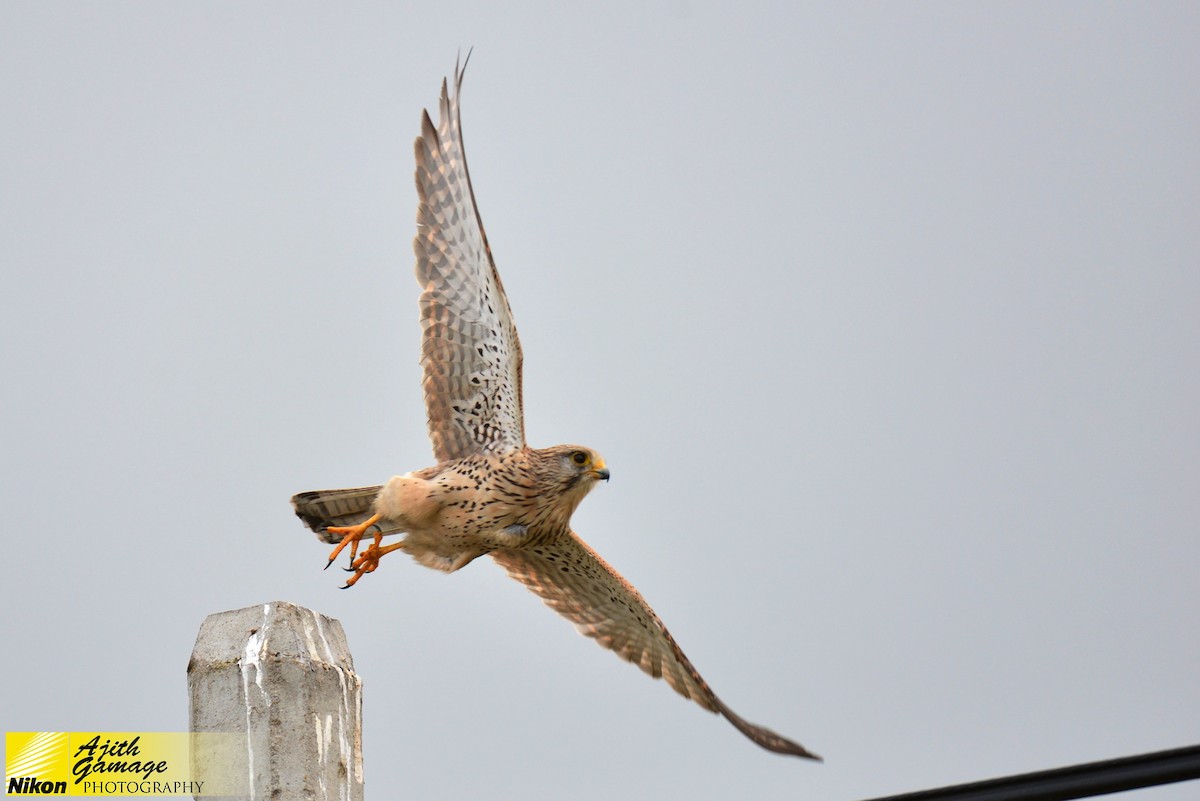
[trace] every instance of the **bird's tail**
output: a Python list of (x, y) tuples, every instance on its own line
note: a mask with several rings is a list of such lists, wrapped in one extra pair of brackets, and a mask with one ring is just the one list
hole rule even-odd
[[(361, 523), (371, 516), (375, 499), (382, 487), (377, 485), (366, 487), (312, 491), (299, 493), (291, 499), (296, 514), (323, 542), (338, 543), (343, 538), (328, 533), (329, 526), (351, 526)], [(379, 521), (384, 534), (396, 533), (401, 530), (397, 527), (388, 528), (387, 521)]]

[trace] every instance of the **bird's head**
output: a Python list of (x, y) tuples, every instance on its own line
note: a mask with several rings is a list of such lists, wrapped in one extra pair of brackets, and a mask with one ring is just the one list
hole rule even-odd
[(530, 451), (532, 458), (532, 466), (537, 475), (539, 514), (547, 516), (554, 526), (568, 526), (570, 518), (581, 501), (599, 481), (609, 479), (610, 473), (602, 457), (591, 449), (576, 445), (560, 445), (549, 448)]
[(536, 467), (547, 499), (554, 497), (572, 497), (571, 509), (601, 480), (608, 481), (610, 474), (604, 459), (593, 450), (579, 445), (566, 444), (533, 451)]
[(603, 458), (596, 452), (586, 447), (575, 445), (561, 445), (550, 449), (557, 458), (557, 466), (562, 482), (571, 488), (591, 488), (597, 480), (607, 481), (611, 476)]

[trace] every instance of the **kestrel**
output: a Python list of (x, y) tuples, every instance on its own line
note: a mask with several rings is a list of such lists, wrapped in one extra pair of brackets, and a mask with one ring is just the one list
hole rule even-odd
[[(598, 452), (575, 444), (536, 449), (526, 445), (522, 404), (522, 352), (509, 303), (496, 269), (471, 188), (461, 132), (459, 105), (464, 66), (455, 69), (453, 98), (443, 80), (438, 125), (424, 111), (415, 148), (418, 207), (415, 249), (422, 337), (423, 389), (436, 466), (394, 477), (381, 486), (307, 492), (292, 497), (296, 514), (325, 542), (336, 543), (329, 564), (350, 545), (349, 587), (377, 568), (383, 555), (401, 549), (425, 566), (450, 573), (487, 554), (579, 630), (709, 711), (721, 714), (748, 738), (770, 751), (820, 760), (801, 745), (738, 716), (714, 694), (638, 591), (591, 549), (570, 527), (571, 514), (598, 482), (609, 478), (609, 469)], [(384, 535), (405, 534), (403, 540), (383, 547)], [(359, 543), (370, 536), (372, 541), (359, 553)]]

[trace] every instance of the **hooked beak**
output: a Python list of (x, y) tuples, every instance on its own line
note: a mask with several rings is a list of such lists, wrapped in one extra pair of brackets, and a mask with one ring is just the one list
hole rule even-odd
[(597, 480), (603, 480), (607, 482), (610, 478), (610, 472), (607, 468), (605, 462), (601, 459), (597, 459), (593, 466), (593, 470), (589, 471)]

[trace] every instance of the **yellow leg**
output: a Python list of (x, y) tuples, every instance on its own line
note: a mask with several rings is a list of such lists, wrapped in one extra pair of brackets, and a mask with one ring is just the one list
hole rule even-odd
[[(330, 555), (326, 568), (331, 565), (344, 548), (349, 544), (353, 543), (350, 559), (353, 564), (357, 553), (359, 541), (365, 536), (365, 532), (379, 521), (380, 515), (376, 514), (367, 520), (355, 526), (337, 527), (328, 527), (327, 531), (335, 535), (344, 535), (342, 540)], [(376, 533), (376, 545), (382, 538), (382, 533)]]

